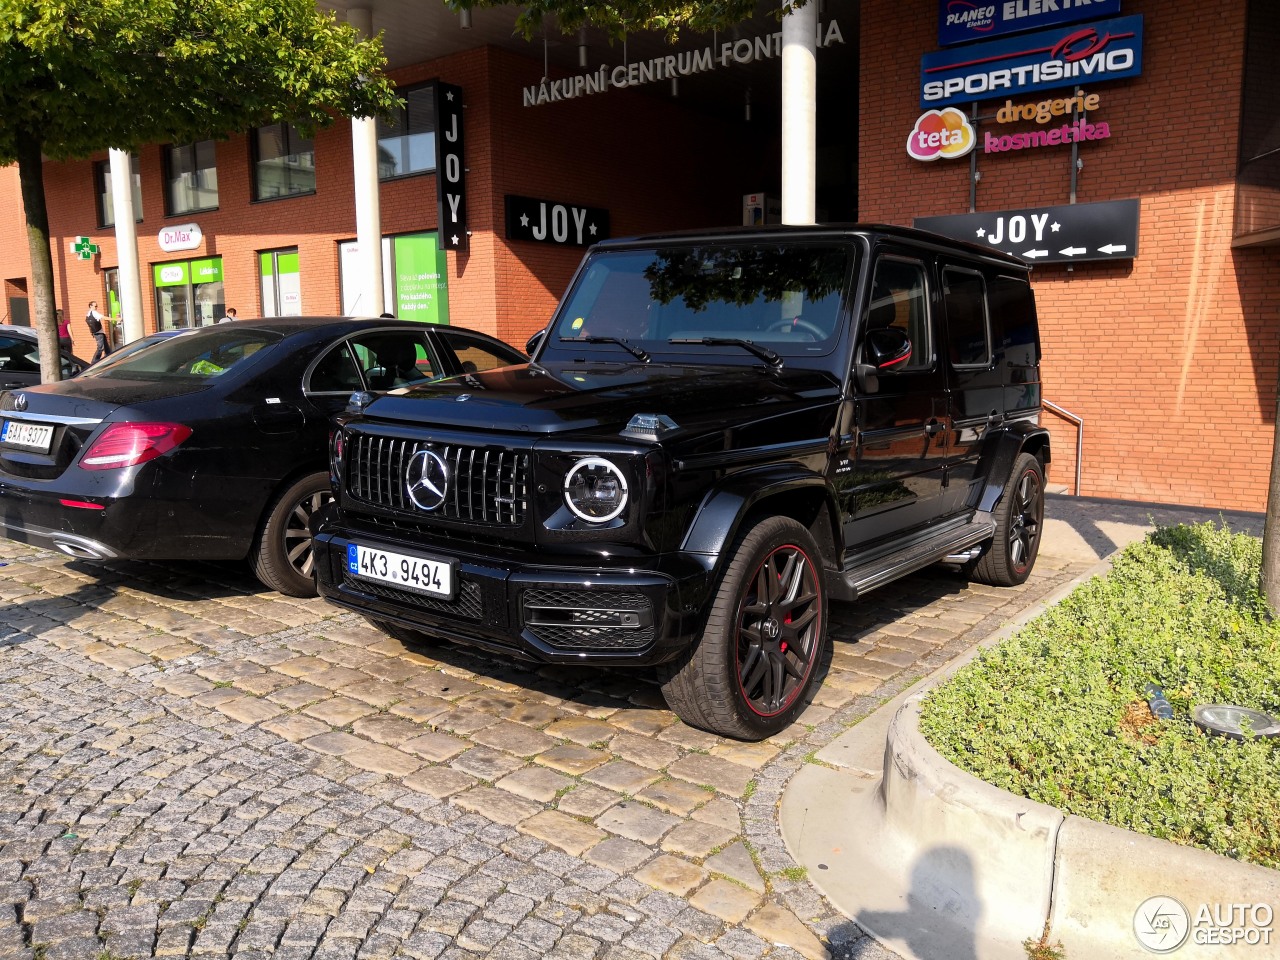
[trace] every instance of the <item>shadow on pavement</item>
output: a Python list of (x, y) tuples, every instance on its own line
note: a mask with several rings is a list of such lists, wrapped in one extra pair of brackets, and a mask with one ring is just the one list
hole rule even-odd
[(1138, 540), (1155, 527), (1184, 523), (1192, 524), (1206, 522), (1225, 523), (1231, 530), (1262, 536), (1264, 514), (1238, 511), (1223, 511), (1200, 507), (1048, 494), (1046, 498), (1046, 528), (1041, 548), (1042, 554), (1077, 560), (1096, 560), (1104, 558)]
[(973, 864), (965, 851), (957, 847), (943, 846), (926, 850), (912, 867), (904, 911), (861, 911), (856, 918), (858, 924), (880, 939), (905, 945), (910, 956), (931, 960), (976, 960), (976, 946), (973, 930), (982, 926), (983, 906), (975, 888)]

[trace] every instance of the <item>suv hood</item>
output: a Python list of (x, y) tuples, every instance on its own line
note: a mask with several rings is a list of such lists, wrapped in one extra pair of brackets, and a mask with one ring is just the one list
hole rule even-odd
[(790, 413), (831, 402), (839, 396), (840, 384), (827, 372), (807, 368), (769, 372), (759, 366), (700, 366), (661, 364), (595, 364), (573, 363), (545, 366), (527, 364), (471, 374), (377, 397), (362, 413), (371, 421), (405, 421), (474, 430), (518, 431), (545, 435), (572, 431), (617, 434), (636, 413), (665, 414), (685, 432)]

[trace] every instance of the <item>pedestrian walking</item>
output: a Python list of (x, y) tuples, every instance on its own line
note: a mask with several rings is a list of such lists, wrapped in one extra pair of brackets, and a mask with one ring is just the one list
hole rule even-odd
[(56, 311), (56, 317), (57, 333), (60, 349), (67, 353), (71, 353), (73, 344), (70, 329), (70, 322), (66, 318), (62, 309), (58, 308)]
[(89, 301), (86, 322), (96, 342), (96, 348), (90, 363), (95, 363), (100, 359), (109, 355), (111, 350), (103, 324), (104, 316), (98, 312), (96, 301)]
[(230, 322), (237, 320), (237, 312), (235, 307), (228, 307), (226, 310), (226, 315), (217, 322), (221, 323)]

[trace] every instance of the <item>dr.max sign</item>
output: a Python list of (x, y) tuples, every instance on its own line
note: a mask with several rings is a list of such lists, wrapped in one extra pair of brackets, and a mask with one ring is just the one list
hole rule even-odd
[(1064, 27), (924, 55), (921, 64), (921, 106), (926, 109), (1079, 84), (1139, 76), (1142, 71), (1142, 44), (1143, 16), (1137, 15), (1076, 26)]

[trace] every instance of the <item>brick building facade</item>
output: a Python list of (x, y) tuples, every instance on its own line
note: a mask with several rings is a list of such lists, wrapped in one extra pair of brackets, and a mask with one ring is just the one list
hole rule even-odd
[[(1259, 510), (1265, 505), (1280, 367), (1280, 193), (1269, 176), (1242, 178), (1242, 120), (1250, 109), (1246, 64), (1274, 79), (1275, 69), (1246, 58), (1252, 34), (1275, 23), (1275, 14), (1256, 16), (1258, 4), (1218, 3), (1212, 13), (1172, 0), (1124, 0), (1124, 14), (1144, 17), (1142, 74), (1092, 85), (1111, 137), (1080, 145), (1075, 199), (1079, 204), (1135, 198), (1141, 202), (1138, 253), (1132, 259), (1037, 266), (1033, 274), (1042, 322), (1045, 398), (1085, 421), (1079, 492), (1089, 495)], [(393, 70), (401, 86), (438, 79), (464, 89), (469, 250), (447, 257), (449, 319), (520, 344), (546, 321), (581, 255), (581, 248), (506, 239), (503, 200), (511, 194), (609, 210), (612, 235), (739, 223), (743, 193), (778, 187), (778, 127), (710, 115), (651, 86), (529, 107), (520, 93), (547, 73), (545, 61), (492, 45)], [(938, 0), (827, 0), (823, 20), (838, 19), (855, 54), (845, 75), (834, 77), (843, 97), (819, 99), (819, 206), (838, 217), (909, 225), (915, 217), (970, 213), (971, 159), (923, 163), (906, 155), (905, 141), (920, 113), (921, 56), (938, 49)], [(160, 145), (139, 152), (143, 218), (137, 228), (146, 331), (159, 324), (152, 269), (169, 261), (221, 257), (224, 299), (246, 318), (262, 311), (257, 260), (262, 251), (297, 248), (303, 313), (336, 313), (342, 308), (340, 243), (355, 239), (355, 208), (349, 124), (341, 122), (315, 137), (315, 193), (254, 202), (249, 141), (242, 135), (217, 142), (218, 208), (188, 216), (166, 217)], [(96, 222), (94, 159), (44, 165), (58, 305), (67, 308), (79, 353), (92, 352), (82, 317), (88, 300), (105, 301), (103, 271), (117, 264), (113, 232)], [(1003, 96), (979, 102), (976, 211), (1058, 206), (1070, 200), (1072, 153), (1064, 146), (985, 155), (980, 137)], [(434, 173), (382, 182), (380, 203), (384, 237), (437, 229)], [(30, 273), (14, 168), (0, 170), (0, 273), (8, 305), (25, 297)], [(1075, 487), (1077, 427), (1046, 412), (1055, 440), (1050, 481)], [(202, 228), (202, 245), (179, 254), (160, 250), (160, 230), (192, 219)], [(856, 206), (824, 202), (823, 182), (856, 181)], [(90, 262), (71, 257), (68, 242), (88, 234), (102, 249)], [(1071, 94), (1068, 90), (1012, 96), (1018, 103)]]

